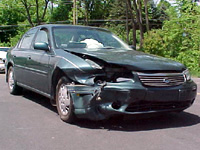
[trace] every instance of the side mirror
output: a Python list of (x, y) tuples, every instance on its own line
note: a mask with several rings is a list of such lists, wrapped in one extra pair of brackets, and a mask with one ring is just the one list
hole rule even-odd
[(34, 45), (34, 49), (42, 50), (49, 51), (49, 47), (47, 43), (46, 42), (42, 42), (40, 43), (35, 43)]
[(130, 48), (136, 50), (136, 47), (133, 45), (129, 45)]

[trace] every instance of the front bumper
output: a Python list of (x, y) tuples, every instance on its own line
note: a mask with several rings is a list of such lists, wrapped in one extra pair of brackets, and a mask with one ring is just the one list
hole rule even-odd
[(195, 99), (197, 92), (197, 86), (193, 81), (189, 81), (181, 85), (174, 87), (165, 87), (159, 88), (149, 87), (145, 87), (139, 82), (129, 81), (124, 82), (114, 83), (108, 83), (100, 85), (91, 86), (83, 85), (68, 85), (68, 89), (69, 89), (72, 97), (76, 116), (79, 118), (87, 118), (93, 120), (100, 120), (108, 118), (114, 115), (135, 114), (141, 114), (163, 112), (176, 111), (180, 111), (185, 109), (191, 106)]

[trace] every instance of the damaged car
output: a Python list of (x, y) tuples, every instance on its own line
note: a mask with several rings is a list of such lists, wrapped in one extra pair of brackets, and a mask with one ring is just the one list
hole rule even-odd
[(182, 111), (191, 106), (195, 99), (197, 92), (197, 86), (192, 80), (188, 69), (182, 64), (165, 58), (143, 53), (132, 49), (115, 35), (109, 31), (105, 29), (93, 27), (66, 25), (55, 25), (43, 25), (32, 28), (28, 32), (24, 34), (22, 38), (15, 47), (8, 51), (6, 65), (6, 80), (8, 83), (8, 87), (11, 94), (18, 94), (24, 88), (40, 94), (49, 98), (52, 104), (56, 106), (61, 119), (66, 122), (72, 122), (76, 118), (86, 118), (92, 120), (102, 120), (117, 115), (126, 115), (145, 114), (167, 112), (175, 112)]

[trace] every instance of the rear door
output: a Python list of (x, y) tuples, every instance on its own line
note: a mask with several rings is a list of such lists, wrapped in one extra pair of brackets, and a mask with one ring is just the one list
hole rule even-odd
[(13, 55), (14, 68), (15, 78), (17, 82), (24, 84), (26, 84), (27, 77), (26, 74), (27, 70), (26, 63), (28, 55), (30, 55), (29, 53), (30, 47), (31, 49), (32, 42), (38, 29), (39, 28), (34, 28), (30, 30), (22, 37), (22, 38), (17, 47), (11, 51), (12, 57)]

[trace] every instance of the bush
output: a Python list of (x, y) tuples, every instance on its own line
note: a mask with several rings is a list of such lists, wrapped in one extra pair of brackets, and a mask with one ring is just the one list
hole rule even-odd
[(188, 50), (184, 52), (181, 52), (177, 58), (174, 60), (176, 60), (186, 65), (189, 69), (190, 70), (193, 72), (198, 73), (200, 73), (200, 51), (193, 50), (191, 51), (192, 50)]
[(18, 34), (14, 37), (10, 37), (10, 41), (9, 46), (13, 47), (14, 46), (16, 45), (23, 35), (30, 27), (24, 27), (22, 28), (21, 28), (17, 30)]
[(126, 39), (126, 29), (124, 25), (117, 24), (119, 25), (114, 24), (110, 24), (105, 26), (102, 28), (107, 28), (107, 29), (115, 34), (124, 41), (128, 41)]
[[(154, 30), (151, 31), (145, 34), (144, 44), (143, 49), (143, 51), (161, 56), (173, 59), (179, 61), (187, 66), (192, 72), (196, 72), (200, 73), (200, 25), (199, 27), (200, 22), (199, 18), (198, 18), (200, 14), (199, 9), (199, 7), (197, 7), (193, 6), (193, 9), (189, 11), (185, 10), (182, 13), (181, 11), (176, 15), (170, 17), (172, 18), (168, 21), (165, 21), (162, 29)], [(187, 5), (191, 5), (190, 3)], [(188, 9), (190, 8), (189, 6)]]

